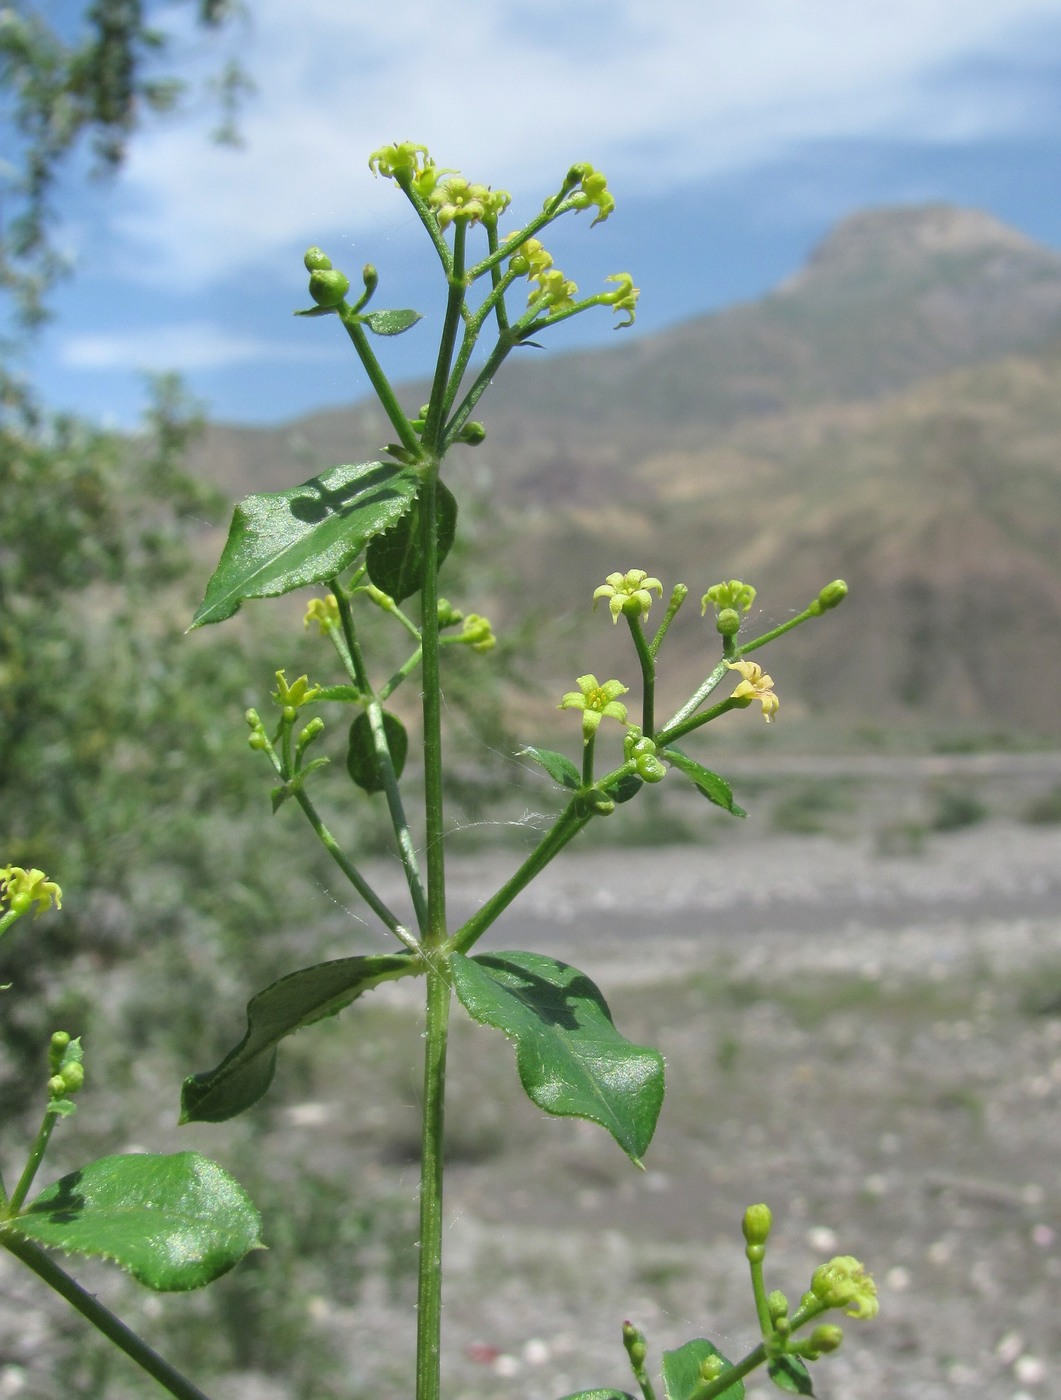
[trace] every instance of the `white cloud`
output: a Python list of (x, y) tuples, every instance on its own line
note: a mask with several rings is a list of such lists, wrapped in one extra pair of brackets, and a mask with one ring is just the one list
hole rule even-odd
[(190, 125), (159, 128), (136, 144), (122, 184), (114, 250), (136, 277), (191, 288), (265, 268), (282, 252), (339, 233), (400, 236), (413, 219), (393, 189), (368, 175), (369, 150), (390, 140), (424, 139), (443, 164), (451, 160), (470, 173), (539, 200), (575, 158), (603, 166), (618, 192), (654, 192), (677, 180), (701, 180), (770, 160), (808, 140), (859, 137), (953, 142), (1036, 125), (1035, 92), (1008, 83), (991, 63), (1042, 47), (1042, 25), (1061, 25), (1061, 0), (797, 0), (539, 0), (532, 8), (512, 0), (464, 0), (454, 8), (423, 0), (262, 0), (253, 7), (243, 55), (260, 91), (242, 120), (246, 146), (238, 154), (208, 145)]
[(187, 373), (251, 362), (328, 360), (332, 353), (328, 348), (269, 341), (261, 338), (232, 334), (204, 320), (185, 323), (139, 330), (92, 334), (76, 334), (65, 337), (57, 347), (57, 358), (63, 366), (74, 369), (151, 371), (174, 370)]

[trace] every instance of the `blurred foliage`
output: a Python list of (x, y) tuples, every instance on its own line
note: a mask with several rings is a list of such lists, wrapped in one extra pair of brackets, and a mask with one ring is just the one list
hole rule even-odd
[[(44, 317), (48, 289), (65, 267), (52, 239), (55, 187), (64, 164), (85, 143), (89, 144), (99, 173), (115, 170), (124, 159), (130, 137), (149, 115), (170, 112), (179, 105), (187, 84), (172, 72), (173, 37), (160, 24), (168, 7), (149, 0), (95, 0), (90, 4), (56, 6), (17, 0), (0, 8), (0, 129), (5, 159), (0, 167), (0, 189), (5, 217), (0, 227), (0, 291), (11, 299), (15, 322), (30, 326)], [(225, 142), (235, 140), (235, 111), (250, 82), (233, 59), (211, 83), (221, 114), (216, 136)], [(241, 11), (237, 0), (181, 0), (181, 8), (194, 8), (196, 23), (205, 30), (220, 30)]]

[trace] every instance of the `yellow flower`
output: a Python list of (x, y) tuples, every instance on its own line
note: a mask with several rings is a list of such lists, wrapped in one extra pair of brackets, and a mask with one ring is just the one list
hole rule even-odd
[(304, 627), (308, 627), (312, 621), (317, 623), (321, 635), (325, 635), (338, 625), (339, 619), (337, 601), (334, 594), (328, 594), (326, 598), (313, 597), (307, 605), (304, 617)]
[(275, 673), (278, 689), (272, 693), (272, 698), (284, 709), (286, 718), (293, 719), (296, 711), (302, 706), (314, 700), (320, 692), (320, 686), (310, 684), (306, 675), (300, 676), (292, 685), (287, 683), (284, 669)]
[(738, 671), (743, 678), (734, 690), (731, 699), (745, 699), (748, 703), (756, 699), (760, 701), (764, 718), (768, 723), (779, 708), (779, 700), (773, 691), (774, 680), (762, 671), (761, 667), (751, 662), (739, 660), (735, 662), (726, 661), (726, 665), (729, 669)]
[(656, 578), (648, 576), (645, 570), (633, 569), (625, 573), (615, 572), (608, 575), (605, 583), (596, 589), (593, 596), (594, 604), (602, 598), (608, 598), (613, 623), (617, 623), (620, 614), (639, 615), (642, 622), (647, 620), (652, 602), (651, 590), (655, 590), (662, 598), (662, 583)]
[(852, 1256), (838, 1256), (817, 1268), (812, 1277), (810, 1293), (828, 1308), (843, 1307), (849, 1316), (866, 1319), (874, 1317), (880, 1311), (875, 1282), (865, 1271), (863, 1264)]
[(10, 865), (0, 868), (0, 897), (7, 902), (11, 911), (18, 914), (23, 914), (36, 904), (35, 916), (51, 907), (61, 908), (62, 891), (57, 883), (48, 879), (42, 870), (35, 868), (26, 869)]
[(582, 725), (584, 741), (592, 738), (604, 717), (613, 718), (625, 725), (627, 710), (617, 697), (628, 692), (628, 687), (613, 679), (600, 685), (595, 676), (588, 674), (577, 678), (579, 690), (566, 693), (558, 709), (576, 708), (583, 712)]
[(617, 290), (602, 294), (600, 299), (603, 304), (610, 305), (614, 311), (625, 311), (628, 318), (617, 323), (616, 328), (628, 327), (634, 323), (639, 291), (634, 285), (632, 276), (628, 273), (620, 273), (608, 276), (605, 281), (619, 283)]

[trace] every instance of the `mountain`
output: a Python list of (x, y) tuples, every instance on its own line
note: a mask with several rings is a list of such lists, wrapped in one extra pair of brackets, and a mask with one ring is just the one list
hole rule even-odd
[[(1061, 612), (1061, 257), (980, 211), (931, 206), (864, 211), (838, 225), (799, 273), (766, 297), (612, 349), (509, 362), (483, 404), (488, 440), (455, 467), (455, 482), (487, 499), (504, 531), (504, 571), (516, 582), (492, 586), (490, 604), (503, 621), (525, 610), (527, 598), (546, 600), (534, 668), (543, 681), (566, 688), (576, 672), (631, 666), (600, 621), (575, 644), (573, 614), (608, 571), (636, 567), (689, 584), (697, 596), (721, 577), (744, 576), (759, 587), (763, 627), (804, 605), (829, 578), (846, 576), (853, 593), (842, 609), (772, 648), (768, 658), (789, 716), (829, 714), (831, 724), (1012, 729), (1061, 738)], [(391, 435), (373, 406), (359, 403), (270, 430), (211, 427), (201, 466), (234, 494), (289, 485), (327, 464), (374, 454)], [(671, 646), (674, 697), (703, 670), (704, 626), (690, 606)], [(408, 386), (409, 404), (422, 402), (423, 386)]]

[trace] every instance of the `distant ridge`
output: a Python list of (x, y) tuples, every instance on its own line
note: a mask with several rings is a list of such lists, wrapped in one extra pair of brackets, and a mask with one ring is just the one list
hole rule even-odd
[[(863, 211), (837, 225), (799, 273), (766, 297), (605, 351), (519, 359), (505, 368), (483, 406), (488, 441), (455, 463), (455, 474), (510, 528), (503, 579), (489, 583), (490, 602), (501, 621), (521, 615), (526, 597), (587, 598), (606, 571), (636, 566), (698, 588), (727, 575), (751, 578), (775, 620), (834, 576), (847, 576), (853, 597), (834, 617), (777, 646), (777, 668), (788, 669), (790, 717), (817, 705), (864, 727), (910, 720), (942, 729), (959, 724), (1061, 736), (1061, 446), (1061, 256), (979, 211), (929, 205)], [(372, 455), (392, 436), (375, 408), (363, 403), (267, 430), (210, 428), (201, 467), (233, 494), (287, 486), (326, 465)], [(543, 619), (538, 674), (561, 681), (589, 668), (584, 655)], [(701, 664), (704, 623), (686, 620), (688, 674)], [(422, 402), (422, 389), (408, 386), (409, 404)], [(611, 645), (597, 628), (593, 652)], [(1034, 686), (1018, 678), (1031, 665)]]

